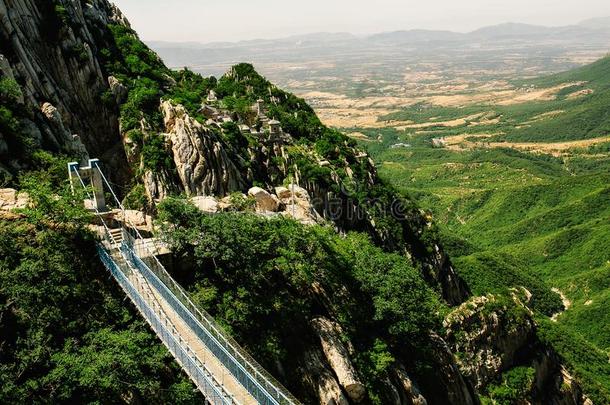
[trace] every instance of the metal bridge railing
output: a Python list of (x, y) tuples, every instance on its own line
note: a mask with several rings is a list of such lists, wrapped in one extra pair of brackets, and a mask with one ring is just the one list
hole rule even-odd
[(195, 356), (189, 355), (191, 350), (180, 338), (170, 331), (168, 318), (162, 319), (136, 289), (126, 276), (118, 265), (102, 244), (98, 244), (97, 250), (103, 263), (130, 298), (136, 307), (184, 370), (201, 391), (208, 402), (215, 405), (236, 404), (233, 398), (223, 390), (222, 386), (214, 380), (213, 376)]
[[(260, 403), (266, 405), (297, 405), (301, 403), (260, 365), (228, 334), (220, 327), (208, 313), (194, 304), (184, 290), (169, 274), (156, 256), (160, 250), (156, 245), (152, 250), (146, 243), (152, 240), (145, 240), (139, 232), (136, 226), (128, 222), (127, 218), (123, 214), (123, 234), (125, 239), (121, 246), (121, 252), (142, 274), (145, 278), (163, 297), (175, 311), (238, 382)], [(117, 205), (124, 213), (125, 209), (117, 197), (101, 169), (96, 163), (94, 169), (98, 170), (102, 177), (103, 181), (113, 196)], [(104, 225), (106, 237), (113, 238), (101, 215), (97, 213)], [(188, 356), (181, 365), (192, 366), (191, 362), (199, 361)], [(178, 351), (174, 353), (177, 359), (182, 354)], [(86, 187), (76, 169), (81, 184)], [(106, 258), (112, 259), (106, 252)]]
[(174, 310), (195, 333), (198, 337), (232, 375), (260, 404), (271, 405), (299, 404), (298, 400), (288, 393), (279, 382), (273, 383), (273, 377), (269, 376), (265, 379), (263, 373), (269, 374), (241, 349), (216, 323), (211, 316), (201, 310), (193, 303), (180, 285), (172, 278), (158, 261), (155, 255), (151, 253), (146, 245), (142, 244), (138, 245), (137, 240), (131, 234), (127, 233), (125, 242), (121, 249), (125, 256), (129, 258), (133, 265), (139, 269), (148, 281), (163, 297), (170, 304)]
[[(111, 255), (110, 251), (118, 244), (106, 223), (102, 214), (95, 208), (95, 213), (103, 226), (102, 241), (97, 243), (97, 249), (100, 259), (127, 294), (140, 312), (176, 360), (202, 393), (209, 404), (216, 405), (240, 405), (223, 387), (214, 377), (214, 376), (196, 356), (189, 355), (192, 351), (188, 345), (182, 340), (177, 332), (172, 333), (169, 328), (171, 321), (165, 317), (162, 321), (155, 311), (137, 291)], [(77, 169), (72, 169), (90, 199), (91, 195)]]
[[(280, 405), (301, 404), (298, 400), (259, 364), (228, 334), (214, 320), (212, 316), (195, 305), (184, 290), (169, 274), (157, 258), (159, 248), (150, 249), (134, 224), (127, 224), (127, 217), (123, 215), (124, 234), (130, 238), (129, 244), (139, 258), (173, 294), (187, 310), (190, 314), (190, 320), (195, 320), (198, 328), (194, 330), (209, 336), (214, 347), (207, 346), (212, 352), (219, 355), (219, 359), (231, 373), (261, 404), (270, 405)], [(104, 183), (111, 193), (118, 207), (125, 213), (125, 208), (119, 200), (98, 164), (95, 162), (95, 167), (100, 173)], [(154, 238), (152, 242), (154, 246)]]

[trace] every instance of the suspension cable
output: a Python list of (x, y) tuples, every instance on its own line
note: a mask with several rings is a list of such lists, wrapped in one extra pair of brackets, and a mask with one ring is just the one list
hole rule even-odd
[[(98, 171), (107, 187), (110, 191), (115, 201), (121, 210), (123, 215), (123, 222), (126, 223), (133, 229), (137, 236), (137, 238), (144, 242), (144, 238), (139, 231), (134, 223), (129, 220), (126, 215), (126, 210), (122, 203), (119, 200), (117, 196), (106, 177), (97, 163), (95, 163), (95, 167)], [(154, 247), (155, 252), (151, 252), (143, 242), (142, 247), (148, 251), (148, 252), (160, 266), (161, 264), (155, 254), (159, 254), (160, 250), (156, 243), (155, 238), (152, 238), (151, 241)]]
[(122, 204), (119, 200), (112, 187), (103, 172), (100, 168), (98, 163), (97, 162), (93, 164), (95, 164), (95, 168), (97, 169), (106, 185), (111, 193), (114, 199), (118, 205), (120, 209), (124, 211), (125, 209)]

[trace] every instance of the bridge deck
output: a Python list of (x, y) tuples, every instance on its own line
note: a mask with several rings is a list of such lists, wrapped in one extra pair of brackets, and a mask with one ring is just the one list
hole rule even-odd
[(140, 295), (161, 317), (170, 323), (169, 327), (174, 329), (182, 341), (186, 343), (191, 351), (206, 368), (217, 382), (221, 385), (223, 390), (231, 394), (233, 402), (244, 405), (256, 405), (258, 401), (233, 377), (216, 357), (210, 352), (193, 331), (175, 311), (159, 292), (150, 284), (146, 280), (139, 271), (130, 266), (122, 256), (117, 245), (109, 252), (113, 260), (117, 264)]
[(144, 288), (148, 290), (145, 292), (151, 294), (154, 298), (173, 325), (182, 339), (186, 342), (200, 362), (204, 364), (214, 377), (216, 381), (220, 382), (224, 389), (231, 394), (236, 401), (244, 405), (253, 405), (258, 403), (252, 395), (232, 376), (215, 356), (207, 348), (201, 341), (194, 332), (173, 309), (169, 303), (165, 301), (158, 291), (146, 283)]
[[(204, 395), (206, 402), (213, 405), (250, 404), (277, 405), (299, 405), (299, 401), (265, 370), (206, 313), (192, 302), (185, 291), (171, 277), (158, 259), (159, 254), (169, 253), (168, 248), (154, 238), (144, 239), (136, 227), (128, 221), (117, 228), (108, 227), (105, 208), (98, 204), (91, 207), (97, 216), (99, 223), (90, 227), (101, 236), (97, 246), (100, 259), (116, 280), (148, 323), (182, 368)], [(97, 160), (91, 160), (88, 167), (81, 168), (78, 162), (69, 162), (68, 167), (72, 187), (79, 183), (93, 202), (98, 195), (103, 203), (104, 185), (110, 192), (118, 208), (124, 212), (124, 207), (101, 170)], [(90, 182), (96, 192), (94, 197), (82, 177), (89, 181), (91, 176), (96, 178)]]

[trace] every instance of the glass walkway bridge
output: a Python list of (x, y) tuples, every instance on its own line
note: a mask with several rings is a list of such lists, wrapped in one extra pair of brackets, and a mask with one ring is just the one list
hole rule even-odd
[(159, 249), (155, 246), (154, 239), (144, 239), (134, 225), (125, 222), (125, 214), (120, 228), (110, 228), (105, 218), (104, 188), (109, 191), (120, 210), (125, 210), (102, 171), (97, 160), (90, 160), (87, 167), (72, 162), (68, 166), (72, 187), (83, 187), (89, 199), (85, 203), (98, 217), (100, 240), (97, 246), (100, 259), (155, 333), (210, 404), (261, 404), (270, 405), (299, 404), (298, 400), (294, 397), (266, 371), (219, 326), (209, 314), (195, 305), (181, 286), (175, 282), (158, 259)]

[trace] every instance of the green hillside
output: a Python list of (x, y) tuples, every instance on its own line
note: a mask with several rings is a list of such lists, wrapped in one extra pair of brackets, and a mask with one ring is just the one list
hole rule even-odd
[[(412, 120), (417, 123), (458, 118), (481, 112), (501, 118), (500, 123), (473, 127), (465, 126), (454, 128), (433, 127), (426, 132), (402, 132), (391, 129), (362, 131), (372, 139), (382, 134), (382, 142), (364, 142), (380, 166), (380, 174), (403, 192), (412, 196), (433, 213), (441, 227), (445, 245), (454, 259), (455, 266), (476, 295), (524, 285), (533, 295), (532, 306), (544, 319), (544, 335), (549, 338), (575, 372), (583, 378), (591, 392), (604, 392), (610, 384), (610, 372), (607, 367), (607, 359), (610, 354), (610, 315), (607, 310), (610, 300), (610, 189), (610, 142), (570, 150), (560, 156), (523, 152), (507, 148), (465, 148), (454, 150), (432, 147), (431, 139), (467, 133), (503, 133), (489, 140), (553, 142), (559, 140), (576, 140), (603, 136), (610, 133), (610, 59), (606, 58), (577, 70), (528, 82), (532, 85), (548, 87), (568, 82), (588, 81), (558, 93), (556, 100), (508, 106), (469, 106), (462, 108), (447, 108), (414, 106), (387, 118)], [(551, 115), (518, 129), (518, 125), (544, 113), (562, 109), (562, 114)], [(574, 99), (566, 96), (583, 88), (593, 89), (594, 93)], [(553, 291), (560, 291), (568, 301), (564, 313), (560, 296)], [(389, 148), (399, 142), (408, 143), (410, 147)], [(557, 323), (548, 320), (551, 314), (556, 314)], [(587, 349), (575, 351), (576, 346)]]
[(565, 72), (560, 73), (553, 75), (529, 80), (520, 83), (534, 85), (540, 87), (548, 87), (565, 83), (570, 82), (587, 81), (589, 85), (599, 89), (608, 88), (610, 84), (610, 55), (591, 64)]
[[(610, 57), (606, 57), (592, 64), (567, 72), (522, 83), (526, 85), (542, 88), (558, 86), (566, 86), (557, 93), (557, 99), (551, 102), (539, 103), (548, 111), (565, 111), (552, 119), (541, 120), (523, 127), (507, 131), (505, 139), (513, 141), (540, 141), (569, 140), (593, 138), (608, 135), (610, 131), (610, 112), (608, 108), (610, 104)], [(527, 105), (523, 107), (536, 109), (537, 106)]]
[(442, 131), (434, 136), (469, 133), (476, 134), (481, 133), (496, 134), (490, 141), (535, 142), (569, 141), (602, 137), (610, 134), (610, 64), (610, 57), (573, 71), (533, 80), (512, 83), (525, 94), (529, 91), (544, 89), (555, 89), (554, 98), (550, 100), (508, 105), (479, 104), (448, 108), (419, 103), (383, 117), (382, 120), (410, 120), (418, 123), (440, 122), (462, 118), (481, 113), (488, 120), (499, 119), (499, 122), (490, 121), (471, 125), (471, 120), (460, 126), (448, 129), (441, 126), (428, 128), (429, 131)]
[[(559, 324), (551, 323), (550, 327), (561, 326), (590, 345), (600, 366), (606, 363), (610, 348), (610, 315), (607, 310), (610, 300), (610, 254), (607, 247), (610, 236), (610, 155), (607, 151), (604, 158), (589, 158), (587, 150), (564, 161), (544, 155), (527, 154), (508, 149), (456, 152), (424, 146), (415, 146), (409, 149), (394, 149), (375, 153), (380, 165), (380, 174), (402, 191), (418, 199), (423, 206), (432, 211), (441, 227), (445, 246), (454, 259), (454, 265), (476, 294), (501, 291), (509, 287), (525, 286), (533, 295), (532, 306), (538, 313), (548, 316), (562, 310), (561, 299), (550, 289), (559, 289), (570, 301), (571, 306), (558, 317)], [(593, 385), (610, 383), (610, 370), (588, 373)], [(590, 360), (571, 358), (573, 368), (588, 367)]]

